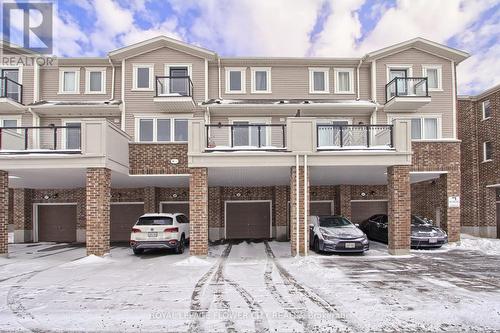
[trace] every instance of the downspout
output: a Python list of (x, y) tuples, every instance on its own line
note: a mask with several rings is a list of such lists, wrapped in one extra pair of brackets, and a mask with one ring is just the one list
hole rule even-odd
[(121, 96), (122, 104), (121, 102), (122, 107), (121, 122), (121, 130), (125, 132), (125, 114), (126, 110), (125, 97), (125, 59), (123, 59), (122, 62), (121, 72), (122, 76), (121, 85)]
[(219, 56), (218, 59), (218, 99), (221, 99), (221, 61)]
[[(39, 127), (40, 123), (40, 119), (39, 115), (34, 112), (30, 106), (28, 109), (28, 110), (32, 115), (32, 126), (35, 127)], [(39, 129), (34, 129), (32, 133), (33, 147), (33, 149), (39, 149)]]
[(299, 256), (299, 226), (300, 228), (299, 219), (299, 212), (300, 214), (299, 207), (299, 156), (297, 153), (296, 158), (296, 168), (295, 172), (296, 172), (295, 176), (296, 180), (296, 199), (295, 197), (296, 203), (295, 201), (296, 207), (295, 206), (296, 211), (296, 229), (295, 227), (296, 233), (296, 256)]
[(110, 100), (114, 100), (115, 96), (115, 67), (113, 63), (109, 57), (108, 59), (112, 67), (112, 73), (111, 90), (111, 96)]
[(308, 182), (307, 159), (308, 155), (304, 155), (304, 254), (306, 257), (308, 250), (308, 239), (307, 235), (308, 231)]
[(356, 73), (357, 93), (357, 100), (360, 100), (360, 75), (359, 73), (360, 67), (363, 61), (363, 57), (361, 60), (360, 58), (359, 64), (358, 64), (356, 69)]

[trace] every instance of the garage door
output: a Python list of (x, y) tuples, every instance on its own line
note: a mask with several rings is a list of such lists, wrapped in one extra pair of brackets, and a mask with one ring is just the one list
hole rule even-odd
[(387, 201), (355, 201), (351, 203), (351, 207), (352, 223), (359, 223), (367, 219), (371, 216), (377, 214), (387, 214)]
[(271, 202), (226, 202), (225, 214), (226, 222), (226, 239), (266, 239), (271, 238), (270, 230), (271, 220)]
[(77, 217), (77, 209), (76, 205), (38, 205), (37, 212), (38, 234), (38, 241), (69, 242), (76, 242)]
[(311, 201), (310, 204), (309, 208), (310, 210), (309, 215), (318, 215), (316, 216), (332, 215), (332, 203), (331, 201), (323, 202), (315, 201), (317, 202)]
[(132, 226), (134, 225), (139, 217), (144, 214), (144, 203), (128, 203), (126, 204), (111, 204), (110, 215), (110, 240), (114, 242), (122, 242), (130, 240), (130, 234)]
[(497, 224), (497, 238), (500, 238), (500, 202), (497, 202), (496, 212)]
[(167, 203), (161, 203), (161, 212), (166, 213), (182, 213), (189, 217), (189, 203), (185, 202), (171, 202)]

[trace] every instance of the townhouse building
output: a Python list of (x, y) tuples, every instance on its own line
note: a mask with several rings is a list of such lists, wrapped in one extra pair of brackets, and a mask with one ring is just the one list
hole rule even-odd
[(458, 136), (461, 141), (462, 189), (463, 206), (461, 213), (462, 229), (467, 233), (482, 237), (500, 238), (500, 112), (499, 108), (500, 102), (500, 85), (497, 85), (475, 96), (458, 96)]
[(207, 255), (209, 241), (224, 239), (274, 239), (290, 241), (291, 254), (307, 254), (307, 217), (311, 214), (341, 214), (357, 223), (376, 213), (388, 213), (389, 253), (407, 254), (410, 247), (410, 214), (415, 213), (431, 219), (448, 232), (450, 242), (460, 238), (460, 143), (457, 138), (456, 67), (468, 54), (428, 40), (417, 38), (369, 53), (359, 58), (308, 58), (222, 57), (212, 51), (162, 36), (109, 52), (103, 58), (59, 58), (56, 66), (2, 67), (0, 108), (0, 252), (6, 253), (8, 234), (16, 242), (39, 241), (86, 242), (88, 254), (103, 255), (109, 251), (111, 241), (128, 241), (131, 228), (137, 217), (146, 212), (184, 212), (190, 217), (190, 254)]

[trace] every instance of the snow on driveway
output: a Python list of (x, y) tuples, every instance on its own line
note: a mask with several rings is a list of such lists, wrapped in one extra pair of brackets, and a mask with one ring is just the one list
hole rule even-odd
[(412, 251), (408, 257), (388, 256), (384, 245), (373, 243), (370, 251), (362, 256), (323, 256), (312, 253), (306, 258), (290, 258), (290, 243), (269, 242), (253, 243), (242, 242), (238, 244), (210, 246), (210, 255), (205, 258), (189, 257), (188, 253), (177, 255), (160, 252), (135, 256), (125, 247), (113, 248), (109, 257), (85, 257), (85, 247), (44, 243), (27, 245), (16, 244), (10, 247), (11, 259), (0, 258), (0, 331), (16, 331), (181, 332), (346, 332), (384, 331), (388, 332), (425, 331), (500, 331), (500, 257), (458, 247), (448, 247), (438, 251)]

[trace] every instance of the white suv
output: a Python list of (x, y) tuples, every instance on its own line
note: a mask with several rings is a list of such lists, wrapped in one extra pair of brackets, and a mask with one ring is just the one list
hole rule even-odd
[(185, 245), (189, 240), (189, 220), (184, 214), (176, 213), (177, 214), (156, 213), (152, 214), (145, 214), (141, 216), (131, 230), (130, 245), (132, 247), (134, 254), (139, 254), (143, 253), (145, 249), (174, 249), (177, 254), (183, 253)]

